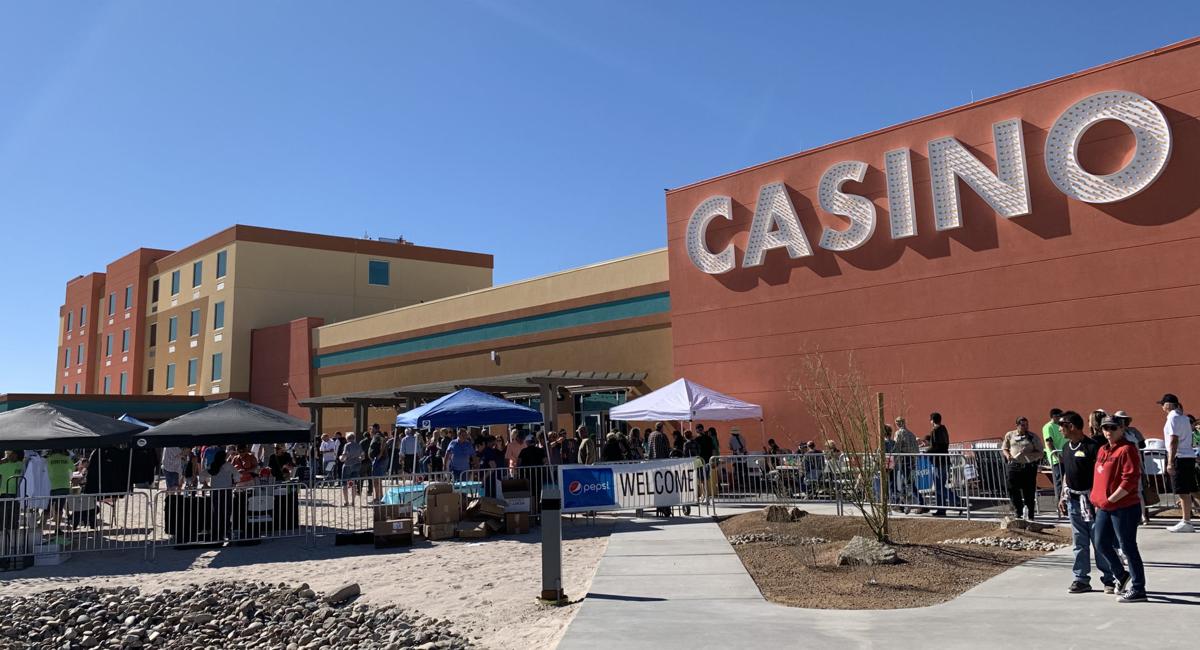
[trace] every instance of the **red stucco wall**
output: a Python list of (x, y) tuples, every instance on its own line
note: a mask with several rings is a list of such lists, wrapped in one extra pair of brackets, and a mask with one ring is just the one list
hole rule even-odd
[(251, 356), (251, 384), (250, 401), (307, 420), (310, 416), (308, 410), (299, 406), (296, 401), (312, 396), (312, 330), (324, 324), (324, 319), (310, 317), (252, 331)]
[[(1001, 436), (1021, 414), (1041, 425), (1051, 406), (1086, 411), (1099, 407), (1128, 410), (1147, 433), (1158, 433), (1162, 415), (1153, 402), (1165, 391), (1178, 392), (1186, 406), (1200, 407), (1200, 215), (1200, 43), (1196, 40), (667, 193), (667, 204), (675, 373), (764, 406), (767, 432), (787, 447), (819, 435), (787, 385), (799, 375), (803, 350), (819, 349), (831, 354), (853, 350), (870, 383), (887, 395), (889, 419), (903, 397), (912, 429), (924, 432), (929, 411), (941, 411), (954, 439), (967, 440)], [(1064, 108), (1088, 95), (1105, 90), (1134, 91), (1156, 102), (1172, 126), (1173, 153), (1160, 179), (1141, 194), (1115, 204), (1093, 205), (1066, 198), (1049, 180), (1042, 159), (1047, 131)], [(1008, 220), (996, 215), (969, 187), (959, 182), (965, 223), (961, 229), (939, 232), (934, 229), (927, 154), (929, 140), (953, 134), (994, 171), (991, 124), (1009, 118), (1022, 118), (1033, 214)], [(692, 210), (709, 196), (728, 195), (734, 200), (733, 222), (718, 218), (709, 230), (709, 247), (716, 252), (732, 240), (740, 266), (759, 187), (784, 181), (815, 255), (791, 261), (783, 249), (768, 252), (764, 266), (710, 277), (696, 269), (687, 256), (684, 234)], [(815, 189), (822, 172), (833, 163), (859, 159), (871, 165), (863, 183), (846, 183), (842, 190), (873, 199), (879, 221), (871, 241), (853, 252), (835, 253), (818, 248), (822, 223), (844, 228), (845, 221), (819, 211)], [(884, 152), (901, 147), (911, 148), (919, 234), (911, 239), (891, 240), (883, 170)], [(1104, 124), (1090, 131), (1080, 159), (1095, 174), (1118, 169), (1133, 151), (1129, 130)]]

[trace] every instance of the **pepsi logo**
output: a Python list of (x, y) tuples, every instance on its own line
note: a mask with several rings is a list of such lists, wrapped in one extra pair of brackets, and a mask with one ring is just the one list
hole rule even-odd
[(577, 495), (581, 493), (582, 489), (582, 485), (580, 481), (571, 481), (568, 487), (569, 493), (573, 495)]

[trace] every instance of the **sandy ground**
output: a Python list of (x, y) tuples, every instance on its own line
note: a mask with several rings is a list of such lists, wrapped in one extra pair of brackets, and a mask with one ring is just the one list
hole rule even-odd
[[(554, 648), (579, 607), (578, 603), (556, 608), (536, 603), (541, 586), (540, 528), (528, 534), (475, 540), (450, 540), (430, 543), (418, 538), (412, 548), (377, 550), (370, 546), (333, 547), (331, 537), (318, 538), (315, 547), (308, 547), (303, 539), (275, 540), (256, 546), (182, 550), (166, 547), (158, 549), (155, 559), (147, 561), (139, 551), (80, 553), (61, 565), (0, 574), (0, 590), (6, 595), (22, 595), (59, 587), (121, 585), (134, 585), (149, 591), (220, 579), (234, 579), (308, 584), (319, 592), (331, 590), (351, 581), (359, 583), (362, 590), (361, 603), (394, 604), (453, 622), (453, 626), (482, 648), (506, 649)], [(601, 518), (590, 524), (581, 519), (564, 521), (564, 592), (577, 599), (587, 593), (598, 562), (605, 551), (613, 521)]]

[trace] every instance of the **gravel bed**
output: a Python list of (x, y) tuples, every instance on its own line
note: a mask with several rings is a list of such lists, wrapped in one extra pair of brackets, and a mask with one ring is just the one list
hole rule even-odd
[(944, 540), (941, 544), (962, 544), (1004, 548), (1009, 550), (1022, 551), (1040, 551), (1047, 552), (1065, 548), (1070, 545), (1059, 543), (1049, 542), (1016, 538), (986, 537), (975, 537)]
[(728, 538), (730, 545), (735, 546), (756, 543), (761, 543), (774, 542), (787, 545), (805, 545), (826, 543), (830, 540), (818, 537), (808, 537), (796, 536), (772, 533), (748, 533), (735, 535)]
[(450, 628), (450, 623), (391, 606), (377, 607), (353, 603), (359, 588), (352, 584), (322, 597), (304, 584), (297, 586), (248, 582), (213, 582), (144, 594), (136, 587), (57, 589), (20, 597), (0, 596), (0, 611), (5, 612), (6, 624), (0, 634), (0, 648), (148, 648), (197, 649), (272, 648), (307, 650), (354, 648), (458, 650), (472, 647), (469, 641)]

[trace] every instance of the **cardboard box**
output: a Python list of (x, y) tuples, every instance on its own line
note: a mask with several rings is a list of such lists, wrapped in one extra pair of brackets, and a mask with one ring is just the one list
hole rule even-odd
[(524, 496), (509, 496), (506, 500), (506, 506), (505, 513), (527, 513), (531, 512), (531, 497), (527, 494)]
[(461, 520), (461, 495), (454, 492), (436, 494), (429, 498), (426, 506), (424, 519), (427, 524), (454, 524)]
[(498, 533), (504, 529), (504, 524), (502, 519), (495, 519), (489, 518), (482, 523), (486, 526), (490, 533)]
[(479, 516), (482, 517), (503, 517), (506, 511), (505, 505), (496, 499), (484, 497), (478, 499), (472, 500), (466, 511), (466, 516), (471, 517)]
[(457, 536), (461, 538), (475, 539), (480, 538), (487, 538), (491, 533), (485, 522), (460, 522), (455, 529)]
[(373, 522), (380, 522), (411, 518), (412, 514), (412, 503), (404, 503), (402, 504), (385, 504), (377, 505), (372, 507), (373, 517)]
[(428, 524), (423, 527), (422, 535), (428, 540), (433, 541), (455, 538), (455, 532), (456, 524)]
[(374, 534), (376, 537), (381, 536), (407, 534), (413, 533), (413, 521), (409, 518), (404, 519), (400, 519), (388, 521), (375, 522), (374, 527)]
[(529, 513), (507, 513), (505, 516), (505, 528), (507, 533), (512, 534), (524, 534), (529, 532), (530, 528)]
[(450, 493), (454, 492), (452, 484), (445, 482), (431, 482), (425, 486), (425, 494), (427, 499), (435, 495)]

